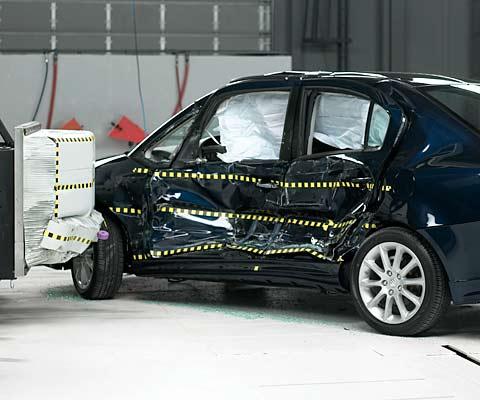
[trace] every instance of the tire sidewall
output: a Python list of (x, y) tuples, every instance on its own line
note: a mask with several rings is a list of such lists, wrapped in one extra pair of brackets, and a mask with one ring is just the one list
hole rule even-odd
[[(87, 288), (81, 288), (78, 284), (76, 280), (73, 265), (74, 265), (72, 261), (71, 273), (73, 282), (76, 290), (82, 296), (88, 296), (92, 291), (95, 284), (96, 279), (97, 263), (98, 258), (97, 253), (98, 255), (98, 250), (99, 242), (97, 242), (92, 244), (93, 248), (93, 268), (92, 277)], [(84, 253), (78, 257), (85, 257)]]
[(104, 215), (105, 222), (101, 227), (109, 232), (109, 237), (105, 240), (99, 240), (92, 244), (93, 248), (93, 275), (88, 287), (83, 289), (79, 287), (75, 279), (74, 273), (72, 267), (72, 278), (77, 292), (85, 299), (93, 300), (112, 299), (120, 287), (124, 270), (125, 264), (123, 239), (120, 226), (116, 223), (108, 215)]
[[(406, 335), (408, 336), (418, 334), (418, 329), (422, 324), (426, 316), (433, 308), (436, 291), (442, 289), (435, 286), (439, 279), (438, 275), (443, 273), (423, 243), (415, 236), (404, 229), (388, 228), (370, 236), (362, 245), (356, 254), (352, 263), (350, 278), (351, 292), (354, 298), (357, 310), (365, 319), (368, 324), (382, 333), (392, 335)], [(404, 323), (396, 324), (388, 324), (381, 321), (371, 314), (364, 303), (360, 294), (358, 278), (361, 264), (364, 258), (373, 247), (384, 242), (396, 242), (405, 246), (411, 250), (418, 258), (422, 266), (426, 282), (424, 299), (420, 308), (414, 316)]]

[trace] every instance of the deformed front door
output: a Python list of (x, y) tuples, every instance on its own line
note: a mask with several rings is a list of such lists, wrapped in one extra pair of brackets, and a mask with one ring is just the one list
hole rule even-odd
[(213, 250), (222, 256), (229, 252), (237, 251), (261, 255), (270, 246), (272, 237), (280, 221), (277, 210), (269, 205), (281, 196), (281, 187), (277, 182), (282, 181), (288, 164), (281, 156), (285, 125), (289, 108), (290, 88), (284, 86), (262, 90), (219, 93), (212, 101), (199, 124), (191, 129), (190, 145), (195, 147), (189, 158), (181, 152), (171, 167), (157, 170), (150, 180), (150, 209), (153, 215), (151, 226), (150, 254), (155, 258)]

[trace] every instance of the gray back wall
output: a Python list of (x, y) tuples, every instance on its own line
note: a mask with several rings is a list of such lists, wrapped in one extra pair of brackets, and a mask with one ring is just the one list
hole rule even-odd
[[(480, 70), (476, 48), (477, 43), (480, 39), (480, 0), (349, 0), (349, 11), (348, 35), (350, 39), (349, 48), (349, 70), (425, 72), (465, 77), (473, 77), (480, 78)], [(336, 49), (334, 44), (326, 48), (306, 45), (303, 40), (306, 23), (312, 23), (311, 6), (313, 0), (274, 0), (273, 51), (291, 52), (293, 59), (293, 65), (295, 69), (332, 70), (337, 69)], [(320, 14), (319, 26), (330, 24), (329, 39), (337, 38), (336, 7), (340, 0), (314, 0), (324, 5), (330, 4), (330, 15)]]
[[(97, 157), (121, 153), (128, 149), (127, 144), (109, 138), (106, 133), (112, 128), (110, 124), (116, 121), (124, 114), (142, 127), (142, 118), (137, 85), (135, 55), (68, 55), (60, 54), (58, 61), (58, 81), (54, 115), (52, 127), (57, 127), (74, 117), (88, 130), (93, 131), (97, 136)], [(8, 129), (12, 130), (15, 125), (31, 120), (40, 91), (43, 77), (44, 58), (41, 54), (13, 55), (0, 54), (0, 115)], [(184, 106), (207, 93), (227, 83), (233, 78), (247, 75), (268, 73), (274, 71), (287, 70), (291, 68), (291, 58), (287, 56), (264, 57), (260, 56), (191, 56), (190, 61), (190, 74), (185, 95)], [(148, 131), (153, 130), (171, 116), (177, 100), (175, 81), (175, 57), (170, 55), (141, 55), (140, 60)], [(50, 72), (44, 99), (37, 120), (45, 125), (47, 116), (52, 74)]]
[(132, 52), (135, 48), (133, 16), (136, 16), (137, 45), (140, 51), (151, 52), (170, 52), (185, 51), (208, 52), (268, 52), (271, 39), (271, 0), (82, 0), (0, 0), (0, 51), (42, 51), (57, 50), (61, 52)]

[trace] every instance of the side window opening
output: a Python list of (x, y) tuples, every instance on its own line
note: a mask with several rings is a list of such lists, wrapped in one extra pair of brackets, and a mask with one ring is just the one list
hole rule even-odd
[(368, 147), (373, 148), (380, 148), (383, 144), (389, 126), (390, 120), (390, 116), (388, 112), (380, 106), (374, 103), (372, 111), (368, 136)]
[(315, 154), (340, 150), (362, 150), (366, 147), (378, 148), (382, 146), (389, 125), (390, 119), (388, 112), (378, 105), (373, 103), (368, 99), (348, 94), (328, 92), (323, 92), (316, 96), (311, 115), (307, 154)]
[(163, 138), (156, 142), (149, 148), (145, 152), (145, 158), (156, 163), (168, 162), (172, 161), (182, 144), (190, 129), (190, 128), (195, 120), (196, 114), (189, 117), (168, 133)]
[(348, 149), (355, 150), (362, 149), (364, 145), (365, 135), (367, 124), (370, 104), (369, 100), (350, 95), (337, 93), (321, 93), (315, 100), (310, 127), (309, 150), (309, 154), (319, 153), (327, 151), (342, 150)]
[(202, 133), (200, 140), (200, 155), (210, 161), (221, 161), (228, 163), (244, 160), (279, 160), (289, 96), (289, 92), (283, 91), (263, 91), (238, 94), (223, 101), (219, 106)]

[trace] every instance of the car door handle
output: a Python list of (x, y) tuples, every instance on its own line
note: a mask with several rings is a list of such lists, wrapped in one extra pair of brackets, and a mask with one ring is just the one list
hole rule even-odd
[(269, 181), (271, 182), (266, 182), (258, 181), (256, 184), (257, 187), (267, 189), (274, 189), (278, 188), (278, 185), (276, 183)]

